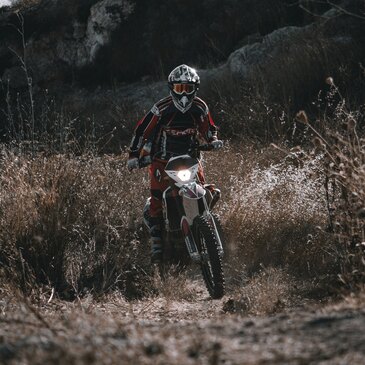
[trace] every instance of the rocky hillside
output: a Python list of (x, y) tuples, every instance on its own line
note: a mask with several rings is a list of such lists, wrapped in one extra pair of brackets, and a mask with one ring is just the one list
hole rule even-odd
[[(364, 1), (355, 0), (328, 2), (280, 0), (269, 1), (239, 0), (224, 2), (217, 0), (191, 1), (163, 0), (156, 3), (146, 0), (19, 0), (11, 7), (0, 7), (0, 72), (2, 91), (0, 104), (3, 110), (8, 110), (6, 104), (16, 104), (17, 92), (29, 94), (29, 82), (36, 109), (45, 94), (55, 96), (59, 107), (79, 116), (86, 116), (105, 124), (118, 125), (125, 115), (133, 109), (138, 114), (166, 92), (164, 80), (172, 67), (184, 62), (200, 68), (202, 77), (202, 94), (215, 102), (227, 94), (233, 99), (238, 96), (236, 85), (243, 85), (247, 89), (255, 88), (255, 92), (267, 95), (270, 100), (298, 108), (311, 101), (322, 87), (324, 79), (329, 75), (335, 76), (349, 94), (359, 94), (359, 75), (363, 74), (365, 15)], [(8, 116), (6, 111), (1, 118), (2, 135), (5, 133)]]

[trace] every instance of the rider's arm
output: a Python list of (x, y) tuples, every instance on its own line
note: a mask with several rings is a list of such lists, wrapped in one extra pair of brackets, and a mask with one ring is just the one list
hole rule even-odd
[(134, 133), (134, 135), (131, 141), (129, 151), (129, 158), (138, 158), (140, 154), (142, 148), (144, 144), (148, 139), (151, 135), (158, 122), (159, 118), (158, 112), (156, 110), (155, 105), (137, 124)]
[(217, 127), (214, 122), (208, 107), (200, 98), (199, 101), (201, 104), (202, 108), (201, 123), (199, 123), (199, 128), (198, 128), (200, 136), (208, 143), (210, 143), (213, 141), (218, 139), (217, 134)]
[(214, 122), (211, 116), (211, 114), (208, 110), (208, 113), (205, 118), (203, 125), (206, 124), (204, 127), (205, 131), (206, 129), (206, 134), (205, 138), (209, 144), (210, 143), (213, 141), (218, 139), (217, 132), (217, 127)]

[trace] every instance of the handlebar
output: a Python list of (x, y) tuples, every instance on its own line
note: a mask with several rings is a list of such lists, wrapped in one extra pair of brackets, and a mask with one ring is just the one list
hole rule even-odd
[[(211, 151), (215, 148), (210, 144), (205, 144), (203, 145), (197, 145), (191, 148), (189, 153), (196, 153), (200, 151)], [(152, 160), (150, 156), (146, 156), (146, 157), (139, 159), (138, 163), (138, 167), (141, 168), (145, 167), (151, 164)], [(155, 154), (154, 158), (156, 156)]]

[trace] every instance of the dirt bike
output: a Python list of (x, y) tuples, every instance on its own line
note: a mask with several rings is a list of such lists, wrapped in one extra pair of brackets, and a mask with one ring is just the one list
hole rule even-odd
[[(222, 229), (217, 215), (211, 212), (214, 206), (220, 197), (220, 190), (211, 185), (203, 185), (198, 181), (197, 176), (200, 163), (198, 157), (200, 151), (212, 150), (212, 146), (204, 145), (193, 148), (190, 154), (181, 155), (170, 158), (165, 168), (165, 172), (170, 182), (170, 186), (163, 192), (162, 206), (163, 210), (162, 238), (163, 242), (163, 256), (162, 265), (170, 263), (183, 264), (190, 260), (200, 265), (203, 277), (210, 296), (214, 299), (221, 298), (224, 294), (224, 275), (222, 265), (223, 252), (222, 235)], [(144, 221), (148, 228), (150, 197), (146, 203), (144, 210)]]

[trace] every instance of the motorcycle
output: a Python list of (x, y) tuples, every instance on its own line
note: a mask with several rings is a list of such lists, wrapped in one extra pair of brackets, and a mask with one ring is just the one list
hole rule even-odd
[[(212, 145), (204, 145), (193, 148), (191, 153), (177, 156), (170, 158), (165, 168), (165, 172), (171, 185), (163, 192), (162, 206), (163, 210), (162, 239), (163, 247), (163, 256), (162, 265), (170, 263), (185, 264), (187, 258), (201, 267), (203, 278), (210, 296), (215, 300), (224, 296), (224, 276), (222, 264), (223, 254), (222, 229), (217, 215), (211, 211), (220, 197), (220, 190), (209, 184), (202, 185), (197, 178), (200, 163), (198, 157), (200, 151), (207, 151), (212, 149)], [(147, 227), (149, 223), (149, 214), (150, 198), (148, 198), (144, 210), (144, 221)]]

